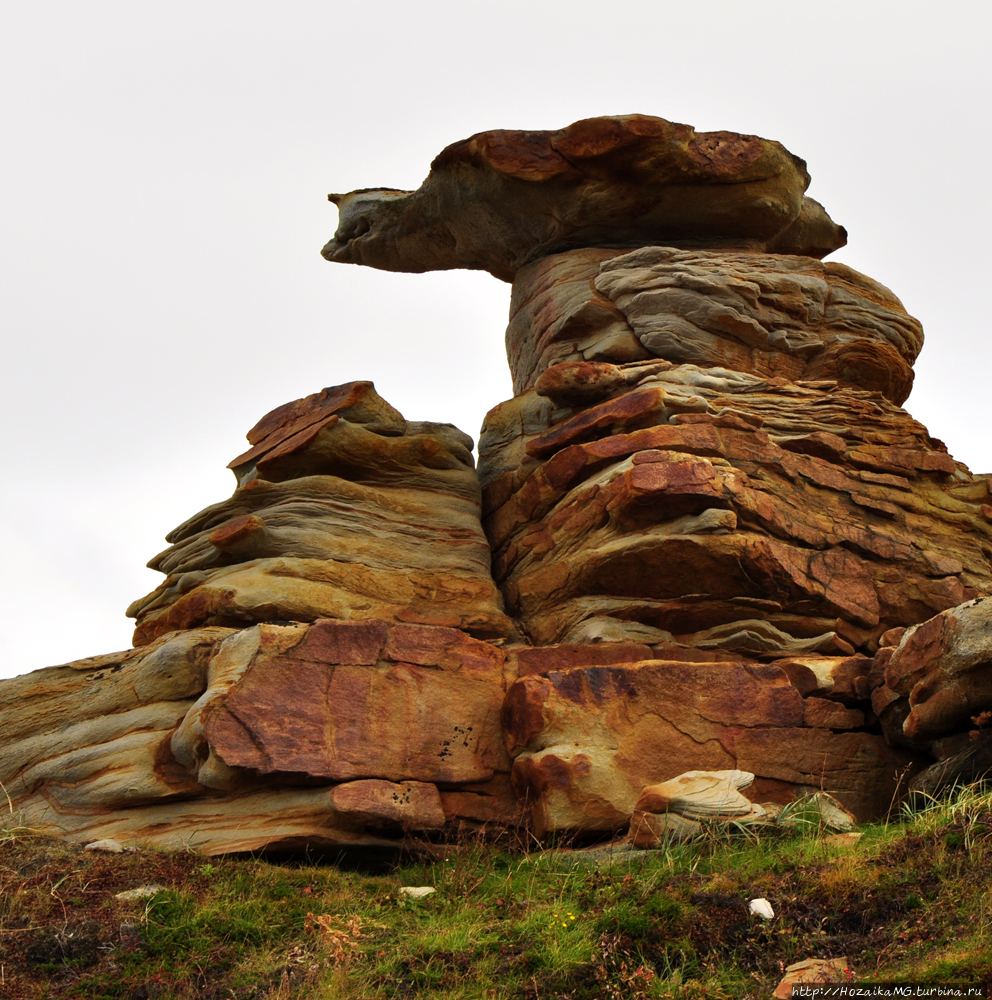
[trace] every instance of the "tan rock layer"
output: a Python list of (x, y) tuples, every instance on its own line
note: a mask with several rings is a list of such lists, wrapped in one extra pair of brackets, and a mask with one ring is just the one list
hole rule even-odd
[(472, 440), (450, 425), (408, 423), (365, 382), (335, 387), (273, 411), (248, 434), (254, 447), (232, 463), (240, 483), (230, 499), (205, 509), (169, 534), (171, 546), (148, 564), (168, 575), (162, 584), (127, 610), (137, 621), (135, 642), (141, 644), (167, 632), (206, 625), (241, 626), (265, 620), (313, 621), (323, 616), (347, 619), (378, 618), (464, 628), (484, 637), (506, 637), (514, 632), (491, 577), (489, 547), (479, 522), (479, 486), (471, 453)]

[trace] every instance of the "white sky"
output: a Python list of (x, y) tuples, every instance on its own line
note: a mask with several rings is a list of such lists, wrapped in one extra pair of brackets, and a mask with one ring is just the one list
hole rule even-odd
[(989, 138), (991, 5), (986, 2), (725, 2), (653, 0), (362, 3), (234, 0), (4, 3), (0, 20), (0, 175), (3, 474), (0, 484), (0, 677), (131, 645), (124, 608), (162, 579), (144, 566), (170, 528), (234, 488), (226, 463), (244, 448), (244, 431), (273, 406), (337, 383), (367, 377), (407, 418), (451, 421), (475, 437), (485, 410), (511, 395), (502, 342), (510, 287), (474, 271), (402, 276), (324, 262), (318, 252), (337, 225), (325, 193), (381, 185), (414, 189), (444, 145), (489, 128), (557, 128), (583, 117), (635, 112), (777, 139), (809, 162), (815, 196), (850, 233), (850, 245), (833, 256), (891, 286), (924, 325), (928, 337), (908, 409), (975, 471), (992, 471), (988, 388), (990, 352), (984, 297), (990, 271)]

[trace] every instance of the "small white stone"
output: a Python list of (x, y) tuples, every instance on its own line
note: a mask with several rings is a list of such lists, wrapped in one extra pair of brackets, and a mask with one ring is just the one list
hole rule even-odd
[(400, 896), (411, 899), (421, 899), (436, 892), (434, 887), (427, 886), (415, 887), (408, 886), (402, 887), (398, 890)]
[(130, 901), (148, 898), (154, 896), (160, 892), (165, 891), (166, 887), (157, 884), (153, 884), (125, 891), (115, 894), (114, 898), (124, 901)]
[(83, 850), (88, 851), (114, 853), (122, 853), (125, 849), (123, 845), (118, 841), (114, 839), (103, 839), (86, 844)]
[(771, 905), (767, 899), (763, 898), (757, 898), (750, 901), (749, 907), (750, 912), (763, 918), (769, 920), (774, 919), (775, 913)]

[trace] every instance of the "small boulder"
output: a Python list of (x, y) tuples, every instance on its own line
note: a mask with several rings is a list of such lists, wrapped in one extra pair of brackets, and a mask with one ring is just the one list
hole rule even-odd
[(738, 770), (717, 771), (689, 771), (665, 782), (645, 787), (635, 806), (636, 810), (651, 813), (676, 813), (692, 820), (723, 819), (737, 819), (752, 815), (757, 807), (738, 790), (749, 786), (754, 781), (754, 774)]
[(793, 984), (814, 983), (840, 983), (851, 977), (846, 957), (830, 959), (809, 959), (787, 966), (784, 976), (773, 995), (781, 1000), (793, 997)]
[(426, 886), (412, 887), (414, 886), (399, 887), (398, 894), (401, 898), (417, 900), (422, 899), (436, 892), (435, 887)]
[(159, 892), (166, 891), (166, 887), (158, 884), (150, 884), (115, 894), (114, 898), (123, 901), (132, 901), (150, 898), (158, 894)]

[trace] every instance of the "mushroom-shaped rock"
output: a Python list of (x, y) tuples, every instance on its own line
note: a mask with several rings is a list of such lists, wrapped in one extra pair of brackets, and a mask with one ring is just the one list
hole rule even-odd
[(555, 131), (494, 130), (480, 133), (445, 148), (432, 163), (430, 174), (418, 190), (368, 189), (328, 196), (340, 210), (338, 230), (322, 252), (326, 260), (408, 272), (462, 268), (486, 270), (509, 281), (521, 266), (551, 254), (582, 247), (637, 247), (649, 245), (737, 248), (821, 257), (845, 244), (847, 235), (816, 202), (803, 196), (810, 182), (805, 163), (775, 141), (729, 132), (696, 133), (691, 126), (637, 114), (587, 119)]

